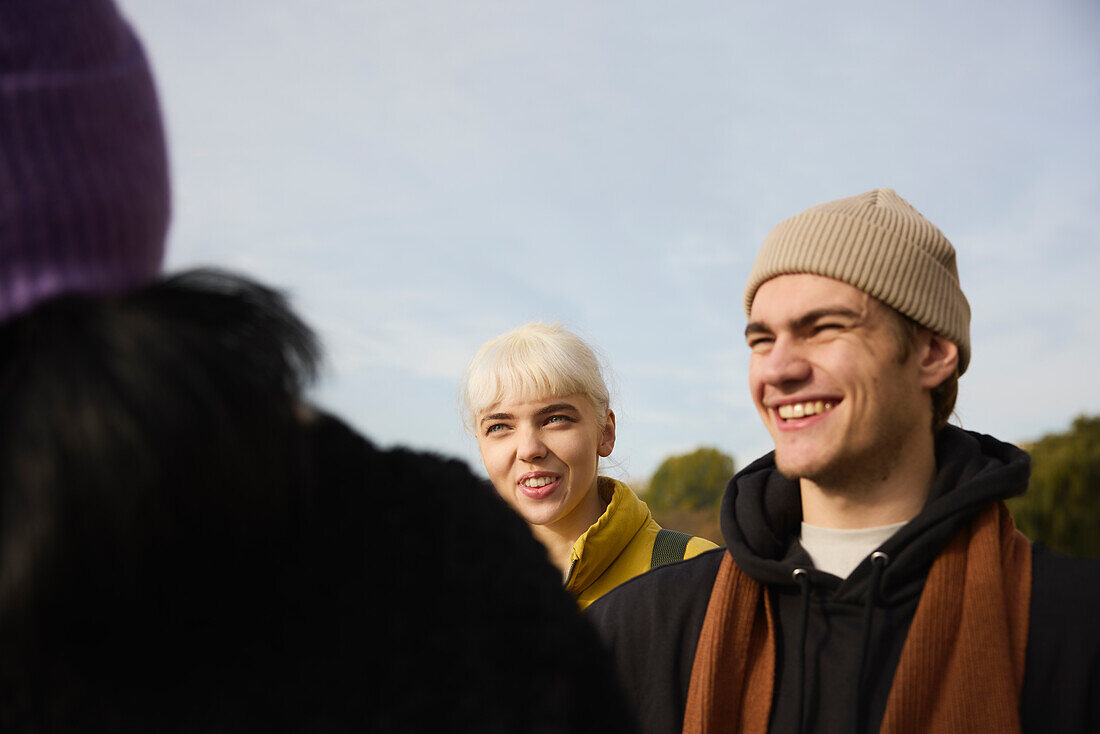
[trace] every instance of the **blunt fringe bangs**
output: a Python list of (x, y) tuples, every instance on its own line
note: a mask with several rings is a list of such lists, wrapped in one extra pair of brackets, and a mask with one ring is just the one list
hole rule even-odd
[(546, 325), (541, 322), (531, 322), (499, 336), (483, 344), (473, 358), (466, 372), (462, 397), (463, 419), (468, 428), (473, 431), (479, 413), (507, 399), (523, 400), (577, 394), (584, 394), (592, 404), (601, 427), (610, 404), (610, 396), (600, 361), (595, 352), (586, 342), (559, 324)]

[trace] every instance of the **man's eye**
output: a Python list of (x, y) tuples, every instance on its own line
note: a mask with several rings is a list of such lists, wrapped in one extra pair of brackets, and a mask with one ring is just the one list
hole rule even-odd
[(836, 323), (822, 323), (814, 325), (813, 331), (815, 334), (827, 331), (843, 329), (843, 325)]
[(754, 337), (746, 341), (750, 350), (755, 350), (760, 347), (765, 347), (775, 341), (769, 337)]
[(486, 435), (506, 429), (506, 424), (497, 424), (493, 424), (487, 427), (485, 430)]
[(563, 415), (552, 415), (547, 418), (546, 423), (548, 424), (559, 423), (572, 422), (573, 419), (567, 416)]

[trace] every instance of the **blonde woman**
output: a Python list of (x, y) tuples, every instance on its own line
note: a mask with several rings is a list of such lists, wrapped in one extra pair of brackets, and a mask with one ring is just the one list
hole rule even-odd
[(562, 571), (566, 586), (583, 608), (616, 586), (664, 562), (690, 557), (717, 546), (705, 539), (660, 529), (647, 506), (625, 483), (597, 474), (599, 459), (611, 455), (616, 439), (615, 417), (600, 364), (592, 349), (581, 339), (559, 325), (526, 324), (484, 344), (472, 360), (464, 381), (463, 404), (467, 425), (476, 437), (483, 463), (494, 488), (528, 523), (537, 539), (546, 547), (551, 562)]

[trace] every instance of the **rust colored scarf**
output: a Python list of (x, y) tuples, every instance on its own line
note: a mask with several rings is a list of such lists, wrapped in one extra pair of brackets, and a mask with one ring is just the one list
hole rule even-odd
[[(937, 557), (929, 572), (894, 677), (880, 730), (885, 734), (960, 733), (981, 732), (1019, 734), (1019, 697), (1023, 682), (1031, 585), (1031, 548), (1027, 537), (1017, 531), (1004, 504), (997, 502), (978, 515), (968, 528), (961, 530)], [(775, 613), (762, 585), (745, 575), (726, 553), (714, 583), (695, 656), (686, 705), (683, 732), (694, 734), (766, 734), (769, 722), (776, 666)]]

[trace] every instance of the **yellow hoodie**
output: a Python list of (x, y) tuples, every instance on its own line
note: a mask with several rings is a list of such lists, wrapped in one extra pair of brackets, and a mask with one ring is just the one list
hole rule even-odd
[[(650, 569), (654, 543), (660, 527), (653, 518), (648, 506), (625, 484), (611, 478), (600, 476), (596, 487), (602, 499), (608, 503), (605, 511), (589, 529), (573, 544), (565, 588), (576, 597), (581, 610), (618, 585)], [(713, 542), (700, 537), (691, 537), (683, 557), (688, 558), (717, 547)]]

